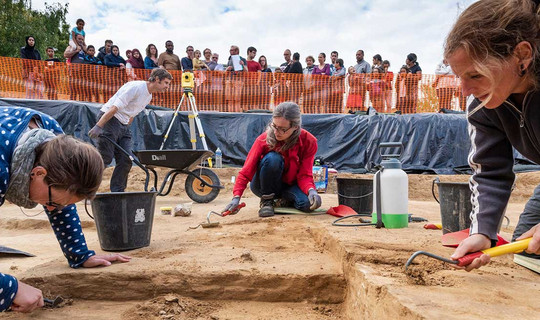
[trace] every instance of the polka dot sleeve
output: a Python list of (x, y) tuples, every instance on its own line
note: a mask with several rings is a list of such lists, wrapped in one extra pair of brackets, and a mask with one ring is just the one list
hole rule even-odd
[(64, 255), (68, 261), (71, 268), (79, 268), (89, 258), (95, 254), (95, 252), (88, 249), (83, 232), (82, 233), (81, 225), (77, 211), (76, 206), (73, 204), (67, 206), (60, 212), (53, 214), (50, 212), (46, 211), (53, 230), (59, 243)]
[(0, 312), (6, 311), (11, 305), (16, 294), (18, 290), (18, 282), (15, 277), (6, 274), (0, 273)]

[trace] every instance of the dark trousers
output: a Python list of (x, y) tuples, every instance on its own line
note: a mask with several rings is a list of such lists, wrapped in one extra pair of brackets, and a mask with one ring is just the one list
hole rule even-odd
[(282, 176), (284, 168), (284, 159), (278, 152), (268, 152), (260, 162), (256, 173), (250, 184), (251, 189), (254, 194), (258, 196), (274, 194), (276, 199), (280, 198), (293, 203), (295, 208), (305, 212), (309, 212), (310, 203), (307, 195), (299, 188), (297, 184), (289, 185), (282, 182)]
[[(119, 150), (109, 141), (104, 138), (98, 138), (97, 148), (103, 159), (105, 166), (111, 164), (113, 157), (116, 163), (111, 179), (110, 186), (111, 192), (124, 192), (127, 185), (128, 176), (132, 165), (132, 163), (128, 156)], [(131, 137), (131, 133), (128, 125), (123, 125), (119, 120), (113, 117), (105, 124), (103, 135), (114, 141), (126, 151), (130, 152), (132, 147)], [(100, 113), (99, 118), (104, 114)]]
[[(540, 185), (535, 188), (535, 189), (533, 194), (527, 203), (523, 211), (520, 216), (512, 238), (513, 241), (524, 233), (529, 230), (540, 222)], [(540, 259), (540, 255), (524, 254), (528, 256), (533, 256)]]

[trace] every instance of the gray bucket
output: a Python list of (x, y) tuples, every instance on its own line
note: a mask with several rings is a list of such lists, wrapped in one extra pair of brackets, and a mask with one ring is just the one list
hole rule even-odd
[(124, 251), (148, 246), (150, 242), (156, 198), (157, 192), (112, 192), (110, 193), (98, 193), (91, 203), (93, 213), (101, 248), (106, 251)]
[[(468, 183), (452, 182), (440, 182), (439, 178), (434, 178), (432, 186), (432, 192), (435, 199), (440, 205), (441, 219), (443, 234), (454, 232), (469, 228), (471, 223), (470, 214), (472, 210), (471, 195), (471, 191)], [(435, 194), (435, 184), (438, 185), (439, 200)]]
[(337, 179), (337, 186), (338, 200), (339, 204), (348, 206), (355, 210), (359, 214), (366, 214), (371, 216), (373, 203), (373, 183), (372, 179), (338, 178)]

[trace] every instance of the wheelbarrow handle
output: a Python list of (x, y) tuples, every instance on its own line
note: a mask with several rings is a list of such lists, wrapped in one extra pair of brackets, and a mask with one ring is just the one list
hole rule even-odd
[(241, 202), (234, 210), (228, 210), (222, 213), (221, 216), (224, 217), (232, 213), (232, 214), (236, 214), (240, 209), (246, 206), (245, 202)]

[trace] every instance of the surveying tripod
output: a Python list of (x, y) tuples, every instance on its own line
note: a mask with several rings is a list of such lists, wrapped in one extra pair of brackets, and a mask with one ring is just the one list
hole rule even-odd
[[(182, 82), (183, 90), (183, 94), (181, 100), (176, 109), (168, 129), (164, 137), (164, 139), (159, 150), (163, 150), (164, 146), (175, 120), (182, 105), (185, 99), (190, 109), (188, 112), (189, 125), (190, 131), (190, 138), (192, 145), (192, 150), (197, 150), (196, 145), (197, 139), (195, 131), (195, 123), (199, 132), (199, 136), (202, 142), (204, 150), (209, 150), (206, 141), (204, 132), (201, 121), (198, 116), (199, 115), (197, 107), (195, 98), (193, 94), (193, 81), (191, 75), (191, 82), (187, 82), (187, 85), (185, 85), (184, 81)], [(188, 76), (184, 76), (187, 78)]]

